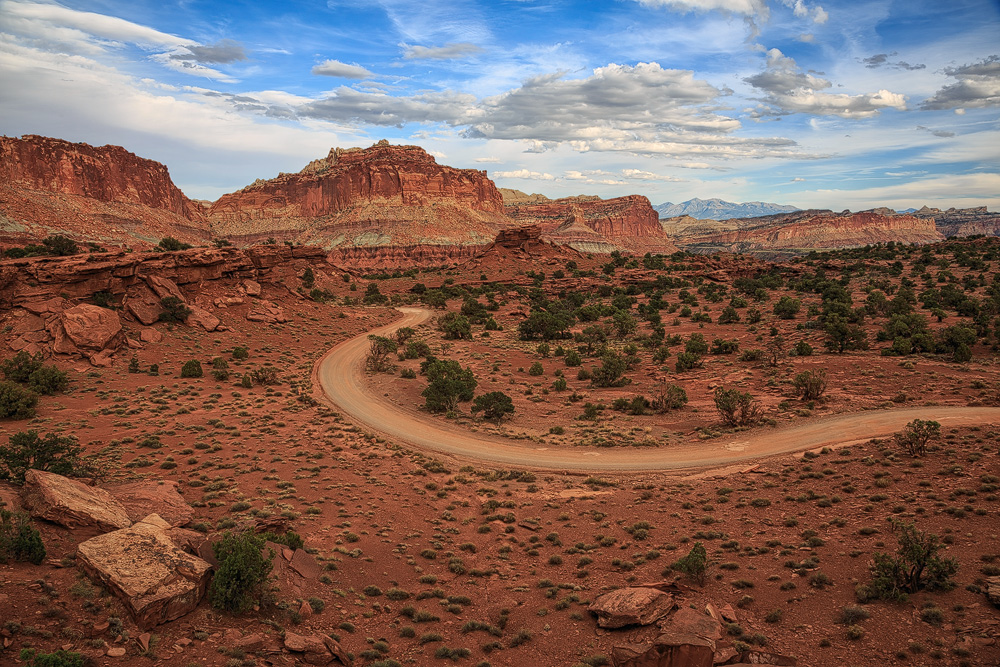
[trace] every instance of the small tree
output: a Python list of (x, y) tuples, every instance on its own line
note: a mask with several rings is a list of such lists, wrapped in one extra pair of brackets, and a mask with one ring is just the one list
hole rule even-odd
[(62, 436), (52, 433), (41, 438), (35, 429), (10, 435), (8, 446), (0, 446), (0, 479), (10, 480), (19, 485), (24, 483), (25, 475), (29, 469), (33, 469), (51, 472), (62, 475), (72, 475), (76, 470), (82, 450), (73, 436)]
[(140, 363), (137, 356), (133, 356), (130, 361), (128, 368), (128, 372), (133, 374), (140, 372)]
[(162, 298), (160, 302), (163, 309), (158, 317), (159, 321), (172, 322), (184, 322), (192, 312), (178, 296), (168, 296)]
[(170, 252), (189, 249), (192, 247), (190, 244), (184, 243), (171, 236), (163, 237), (158, 244), (157, 248), (162, 251), (166, 251)]
[(376, 373), (391, 371), (392, 366), (390, 359), (391, 355), (395, 353), (398, 347), (397, 341), (393, 339), (372, 334), (368, 336), (370, 342), (369, 351), (366, 357), (366, 369), (371, 372)]
[(218, 561), (218, 565), (209, 589), (209, 601), (214, 608), (233, 613), (243, 613), (261, 601), (265, 590), (265, 585), (272, 568), (273, 550), (268, 549), (268, 556), (264, 557), (265, 539), (249, 531), (234, 534), (227, 531), (220, 541), (213, 543), (212, 548)]
[(867, 334), (860, 325), (849, 323), (843, 316), (836, 314), (827, 315), (824, 330), (827, 336), (825, 343), (830, 351), (841, 353), (848, 350), (866, 350), (869, 346)]
[(769, 366), (776, 367), (786, 354), (785, 339), (782, 335), (777, 335), (770, 338), (766, 346), (767, 356), (767, 362)]
[(385, 303), (389, 300), (387, 296), (383, 295), (380, 291), (378, 284), (374, 282), (370, 282), (367, 286), (363, 301), (367, 305), (376, 305)]
[(15, 514), (7, 510), (0, 509), (0, 563), (6, 563), (10, 560), (26, 562), (30, 562), (35, 565), (41, 565), (46, 555), (46, 550), (38, 530), (32, 525), (28, 516), (20, 512)]
[(894, 434), (894, 441), (912, 456), (921, 456), (925, 454), (928, 441), (940, 437), (940, 425), (937, 421), (915, 419), (907, 424), (903, 431)]
[(681, 409), (689, 401), (685, 390), (678, 385), (661, 382), (657, 386), (651, 402), (652, 409), (661, 414), (674, 410)]
[(786, 295), (781, 297), (775, 305), (773, 309), (774, 314), (781, 319), (794, 319), (800, 310), (801, 306), (801, 301)]
[(602, 366), (592, 369), (592, 384), (596, 387), (620, 387), (629, 384), (631, 380), (622, 376), (628, 367), (626, 360), (620, 355), (613, 351), (609, 351), (602, 359)]
[(189, 360), (182, 366), (181, 373), (181, 378), (198, 378), (203, 377), (203, 369), (199, 360)]
[(306, 289), (312, 289), (315, 284), (315, 275), (312, 267), (306, 267), (301, 277), (302, 286)]
[(735, 388), (727, 389), (718, 386), (715, 392), (714, 399), (716, 408), (725, 425), (734, 427), (751, 425), (756, 423), (761, 419), (762, 410), (759, 404), (749, 392), (741, 392)]
[(474, 415), (482, 410), (484, 419), (492, 421), (499, 425), (506, 416), (514, 414), (515, 410), (511, 397), (499, 391), (493, 391), (475, 398), (471, 411)]
[(28, 379), (28, 386), (34, 391), (41, 394), (49, 395), (65, 391), (68, 387), (69, 382), (67, 372), (59, 370), (55, 365), (45, 365), (32, 373)]
[(38, 398), (37, 394), (9, 381), (0, 381), (0, 419), (13, 419), (17, 420), (28, 419), (34, 416)]
[(426, 372), (429, 384), (421, 394), (425, 399), (425, 407), (432, 412), (442, 412), (454, 410), (460, 401), (467, 401), (472, 400), (477, 382), (470, 368), (462, 368), (458, 361), (450, 360), (435, 360), (427, 365)]
[(20, 351), (11, 358), (4, 360), (0, 365), (0, 370), (6, 379), (13, 382), (23, 383), (27, 383), (32, 373), (42, 368), (44, 358), (40, 352), (32, 355), (23, 350)]
[(471, 330), (471, 324), (467, 317), (459, 313), (453, 312), (449, 312), (439, 318), (438, 323), (439, 327), (444, 334), (444, 339), (471, 339), (472, 335)]
[(825, 391), (827, 386), (826, 371), (822, 369), (811, 371), (804, 371), (796, 375), (793, 381), (793, 385), (797, 391), (801, 393), (803, 400), (815, 400), (820, 398)]
[(688, 554), (684, 557), (674, 562), (671, 567), (674, 570), (680, 572), (699, 584), (700, 586), (704, 586), (708, 562), (706, 549), (701, 542), (696, 542)]
[(42, 240), (42, 244), (47, 250), (49, 254), (57, 256), (68, 256), (77, 254), (79, 250), (77, 243), (65, 236), (61, 235), (51, 235)]
[(952, 586), (951, 577), (958, 571), (958, 562), (954, 559), (941, 557), (936, 554), (944, 548), (936, 535), (917, 530), (914, 524), (889, 519), (899, 545), (895, 556), (878, 552), (873, 555), (874, 562), (871, 567), (872, 580), (869, 584), (859, 585), (856, 590), (857, 599), (861, 602), (877, 599), (902, 602), (906, 600), (908, 595), (925, 588), (936, 589), (947, 589)]

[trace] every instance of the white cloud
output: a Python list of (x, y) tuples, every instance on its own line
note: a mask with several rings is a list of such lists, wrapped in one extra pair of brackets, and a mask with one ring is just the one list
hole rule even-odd
[(501, 163), (504, 161), (499, 158), (495, 157), (476, 157), (474, 162), (481, 163)]
[(477, 45), (466, 42), (464, 43), (450, 43), (443, 46), (433, 47), (429, 47), (401, 44), (400, 46), (404, 48), (404, 59), (412, 60), (425, 59), (443, 60), (463, 58), (480, 53), (484, 50)]
[(921, 105), (921, 109), (930, 110), (955, 109), (957, 114), (966, 108), (980, 108), (1000, 106), (1000, 56), (992, 55), (980, 61), (959, 67), (945, 69), (945, 75), (957, 79), (957, 82), (943, 87)]
[(758, 16), (766, 18), (769, 13), (766, 3), (762, 0), (636, 0), (642, 5), (650, 7), (662, 7), (684, 12), (689, 11), (720, 11), (748, 16)]
[(876, 92), (853, 95), (841, 93), (823, 93), (818, 91), (830, 88), (832, 84), (829, 80), (803, 72), (792, 58), (785, 56), (779, 49), (773, 48), (768, 51), (765, 70), (744, 80), (766, 94), (762, 100), (766, 106), (756, 111), (754, 116), (763, 117), (793, 113), (803, 113), (817, 115), (830, 115), (853, 119), (873, 117), (885, 108), (906, 109), (906, 96), (883, 89)]
[(365, 68), (355, 64), (348, 64), (334, 59), (330, 59), (316, 65), (312, 68), (311, 73), (315, 75), (354, 79), (364, 79), (372, 76), (374, 74)]
[(855, 210), (871, 207), (875, 205), (901, 209), (912, 207), (918, 208), (924, 204), (939, 208), (958, 207), (987, 204), (993, 207), (1000, 205), (1000, 173), (978, 173), (937, 176), (914, 180), (900, 184), (851, 190), (821, 189), (811, 192), (796, 193), (795, 197), (797, 205), (827, 207), (837, 210), (848, 208)]
[(84, 33), (105, 39), (151, 46), (169, 47), (197, 45), (197, 42), (166, 33), (119, 18), (97, 13), (79, 11), (53, 4), (4, 0), (0, 5), (0, 16), (16, 17), (53, 26), (74, 29)]
[(537, 172), (526, 169), (520, 169), (511, 171), (495, 171), (492, 175), (496, 178), (510, 178), (530, 180), (544, 180), (548, 181), (555, 180), (554, 176), (548, 173)]

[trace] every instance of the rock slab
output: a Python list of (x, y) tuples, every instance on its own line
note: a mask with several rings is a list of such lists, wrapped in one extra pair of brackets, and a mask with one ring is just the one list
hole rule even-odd
[(177, 482), (171, 481), (145, 480), (109, 488), (110, 493), (123, 505), (133, 523), (154, 512), (173, 527), (183, 527), (191, 521), (194, 511), (179, 492)]
[(631, 625), (650, 625), (668, 613), (675, 605), (673, 595), (654, 588), (638, 587), (631, 587), (617, 590), (601, 595), (591, 603), (589, 610), (597, 615), (599, 626), (605, 628), (619, 628)]
[(160, 624), (180, 618), (196, 608), (207, 590), (211, 567), (209, 563), (178, 548), (170, 538), (170, 525), (156, 514), (151, 514), (131, 527), (107, 533), (88, 540), (78, 546), (78, 559), (85, 571), (119, 597), (141, 629), (148, 630)]
[(25, 482), (22, 492), (23, 501), (31, 516), (47, 520), (69, 528), (92, 526), (108, 531), (126, 528), (132, 524), (127, 512), (120, 502), (106, 490), (96, 487), (92, 487), (57, 474), (36, 470), (29, 470), (25, 476)]

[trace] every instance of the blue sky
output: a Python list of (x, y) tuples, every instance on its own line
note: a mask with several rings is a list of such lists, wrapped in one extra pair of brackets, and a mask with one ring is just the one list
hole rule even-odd
[(838, 210), (847, 208), (1000, 205), (1000, 4), (995, 0), (627, 0), (588, 2), (532, 0), (200, 2), (0, 0), (0, 134), (42, 134), (97, 145), (111, 143), (167, 164), (176, 183), (192, 198), (214, 199), (258, 179), (298, 170), (333, 147), (368, 146), (380, 139), (422, 146), (445, 165), (486, 170), (498, 185), (551, 196), (645, 194), (655, 203), (712, 197), (741, 201), (759, 200)]

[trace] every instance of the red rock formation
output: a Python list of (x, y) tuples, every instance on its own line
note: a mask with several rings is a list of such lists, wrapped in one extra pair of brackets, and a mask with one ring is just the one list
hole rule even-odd
[(1000, 236), (1000, 213), (990, 213), (986, 206), (963, 209), (950, 208), (943, 211), (939, 209), (925, 206), (911, 214), (916, 217), (933, 221), (938, 231), (947, 237), (955, 236), (962, 237), (977, 235), (994, 236)]
[(203, 207), (189, 200), (173, 183), (165, 165), (139, 157), (119, 146), (94, 146), (34, 135), (0, 138), (0, 229), (19, 241), (42, 237), (55, 230), (77, 239), (116, 244), (143, 245), (169, 235), (190, 242), (207, 241), (208, 231)]
[(792, 252), (855, 247), (892, 241), (899, 243), (931, 243), (944, 238), (935, 228), (933, 219), (921, 219), (911, 215), (897, 214), (887, 209), (876, 209), (871, 211), (834, 213), (826, 211), (805, 211), (758, 218), (729, 220), (716, 223), (716, 231), (706, 230), (707, 220), (697, 227), (686, 227), (693, 232), (686, 234), (673, 226), (671, 220), (663, 221), (664, 228), (675, 233), (678, 244), (691, 251), (763, 252), (770, 253), (785, 251)]
[(359, 246), (487, 245), (499, 230), (511, 225), (505, 217), (502, 196), (483, 171), (454, 168), (437, 164), (434, 158), (417, 146), (392, 146), (383, 141), (367, 149), (332, 149), (327, 158), (314, 161), (297, 174), (282, 174), (268, 181), (261, 181), (216, 200), (209, 213), (215, 234), (239, 242), (268, 236), (332, 248)]
[(659, 223), (658, 215), (646, 197), (637, 194), (605, 200), (589, 196), (565, 198), (539, 203), (509, 203), (506, 207), (508, 215), (519, 224), (538, 224), (542, 230), (542, 238), (587, 252), (609, 252), (616, 249), (642, 253), (648, 252), (669, 253), (677, 250)]

